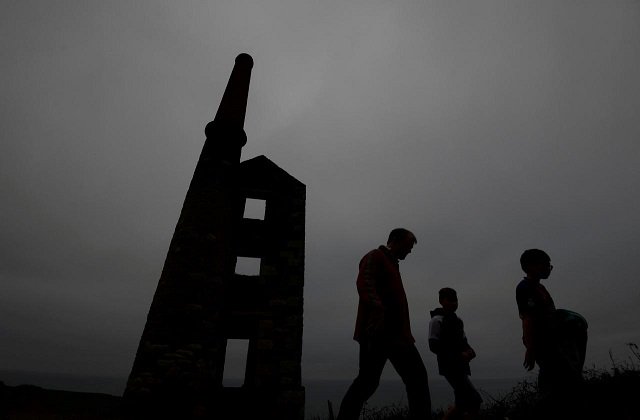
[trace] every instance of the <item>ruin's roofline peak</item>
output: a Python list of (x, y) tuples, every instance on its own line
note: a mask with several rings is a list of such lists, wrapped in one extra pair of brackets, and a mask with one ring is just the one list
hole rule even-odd
[[(280, 187), (284, 185), (300, 186), (304, 187), (306, 185), (301, 182), (264, 155), (260, 155), (253, 158), (240, 162), (241, 173), (240, 178), (248, 177), (254, 185), (256, 185), (273, 181)], [(260, 177), (252, 176), (256, 174), (261, 174)]]

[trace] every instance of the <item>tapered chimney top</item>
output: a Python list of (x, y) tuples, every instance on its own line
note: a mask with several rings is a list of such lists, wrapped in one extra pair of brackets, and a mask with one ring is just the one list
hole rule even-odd
[(253, 60), (250, 55), (243, 53), (236, 57), (234, 66), (214, 120), (215, 123), (222, 124), (230, 128), (239, 129), (243, 128), (246, 110), (251, 72), (253, 65)]
[(200, 158), (206, 160), (210, 158), (220, 159), (229, 162), (239, 163), (241, 151), (247, 140), (244, 130), (244, 124), (253, 59), (250, 55), (243, 53), (236, 56), (235, 63), (214, 120), (208, 123), (205, 129), (207, 139)]
[(252, 69), (254, 63), (252, 58), (249, 54), (245, 53), (241, 53), (236, 57), (235, 61), (236, 65), (238, 65), (250, 70)]

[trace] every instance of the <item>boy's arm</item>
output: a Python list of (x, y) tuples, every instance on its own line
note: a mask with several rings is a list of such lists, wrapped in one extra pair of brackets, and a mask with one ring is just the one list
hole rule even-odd
[(519, 313), (522, 320), (523, 335), (522, 339), (526, 349), (523, 365), (529, 371), (533, 369), (535, 365), (536, 353), (534, 338), (535, 334), (534, 333), (536, 327), (534, 314), (536, 307), (535, 299), (533, 299), (531, 288), (522, 283), (516, 290), (516, 299)]
[(431, 337), (428, 341), (429, 345), (429, 349), (435, 354), (439, 354), (440, 353), (442, 349), (440, 341), (436, 339), (431, 339)]
[(440, 334), (441, 324), (442, 320), (438, 317), (435, 317), (430, 320), (429, 327), (429, 337), (428, 341), (429, 345), (429, 348), (433, 353), (438, 354), (442, 351), (442, 347), (440, 339)]
[(526, 348), (525, 357), (523, 364), (524, 367), (529, 371), (533, 369), (535, 365), (536, 355), (536, 351), (535, 347), (534, 336), (535, 322), (533, 317), (525, 315), (522, 315), (523, 338), (523, 342)]
[(468, 362), (477, 356), (476, 355), (476, 354), (472, 347), (468, 344), (467, 338), (465, 333), (463, 331), (463, 338), (465, 350), (462, 352), (462, 356), (464, 360)]

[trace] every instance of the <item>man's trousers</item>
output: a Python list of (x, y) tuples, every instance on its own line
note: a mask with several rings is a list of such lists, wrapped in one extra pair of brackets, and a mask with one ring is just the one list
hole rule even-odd
[(411, 419), (424, 420), (431, 418), (431, 403), (427, 372), (420, 355), (414, 344), (389, 344), (381, 340), (363, 340), (360, 344), (359, 367), (359, 373), (344, 397), (341, 405), (337, 420), (357, 420), (364, 404), (374, 393), (379, 384), (380, 377), (387, 360), (391, 362), (405, 384)]

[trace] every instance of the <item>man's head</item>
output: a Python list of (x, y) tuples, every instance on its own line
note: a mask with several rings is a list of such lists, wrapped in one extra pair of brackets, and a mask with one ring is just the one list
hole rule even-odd
[(529, 249), (524, 251), (520, 258), (520, 262), (522, 269), (528, 276), (526, 277), (534, 280), (547, 279), (549, 276), (553, 267), (550, 262), (550, 257), (546, 252), (538, 249)]
[(391, 231), (388, 238), (387, 246), (391, 252), (397, 259), (402, 260), (410, 253), (413, 247), (418, 242), (414, 234), (408, 230), (403, 228), (396, 228)]
[(439, 301), (443, 308), (446, 312), (450, 312), (452, 313), (456, 311), (458, 307), (458, 300), (456, 291), (453, 288), (446, 287), (439, 290)]

